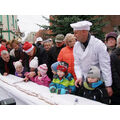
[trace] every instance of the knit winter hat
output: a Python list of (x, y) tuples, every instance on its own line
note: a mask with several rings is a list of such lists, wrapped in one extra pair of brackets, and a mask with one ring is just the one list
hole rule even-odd
[(99, 68), (95, 66), (91, 66), (87, 75), (87, 77), (92, 78), (100, 78), (100, 69)]
[(65, 62), (59, 62), (58, 67), (57, 65), (57, 70), (61, 70), (63, 72), (67, 72), (68, 68), (68, 64)]
[(13, 62), (13, 64), (16, 70), (17, 66), (22, 66), (23, 68), (22, 61), (23, 60), (20, 60), (16, 62)]
[(30, 61), (29, 67), (32, 68), (37, 68), (38, 66), (38, 59), (39, 58), (35, 57)]
[(4, 46), (5, 45), (0, 44), (0, 57), (1, 55), (1, 51), (6, 50), (8, 49)]
[(31, 51), (34, 47), (31, 43), (27, 42), (25, 42), (23, 46), (23, 51), (27, 53)]
[(106, 40), (107, 42), (108, 38), (112, 37), (115, 38), (116, 41), (118, 35), (116, 34), (118, 33), (112, 32), (111, 32), (106, 35)]
[(47, 65), (45, 64), (43, 64), (38, 67), (38, 71), (40, 71), (40, 73), (42, 76), (46, 74), (48, 69)]
[(59, 63), (60, 62), (56, 62), (51, 65), (51, 69), (53, 69), (56, 73), (57, 71), (57, 67)]

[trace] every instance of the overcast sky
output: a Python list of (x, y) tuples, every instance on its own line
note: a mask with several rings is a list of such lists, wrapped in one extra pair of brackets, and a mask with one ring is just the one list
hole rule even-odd
[[(24, 38), (26, 37), (28, 33), (32, 32), (36, 32), (41, 28), (35, 24), (45, 25), (49, 25), (48, 21), (46, 21), (43, 17), (42, 19), (42, 15), (18, 15), (19, 22), (18, 23), (18, 24), (22, 33), (23, 31), (25, 33), (25, 37), (22, 39), (26, 39)], [(49, 18), (49, 15), (43, 15), (48, 18)]]

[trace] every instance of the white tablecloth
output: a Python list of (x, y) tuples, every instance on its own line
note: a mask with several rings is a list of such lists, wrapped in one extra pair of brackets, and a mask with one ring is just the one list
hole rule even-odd
[[(59, 95), (54, 93), (50, 93), (49, 90), (49, 88), (41, 85), (39, 85), (30, 81), (28, 82), (23, 82), (23, 79), (12, 75), (4, 76), (0, 75), (0, 100), (6, 98), (13, 97), (16, 101), (17, 104), (25, 105), (29, 104), (30, 105), (72, 105), (76, 104), (81, 105), (102, 105), (102, 103), (101, 103), (84, 98), (69, 94), (63, 95)], [(78, 102), (74, 102), (76, 101), (76, 98)]]

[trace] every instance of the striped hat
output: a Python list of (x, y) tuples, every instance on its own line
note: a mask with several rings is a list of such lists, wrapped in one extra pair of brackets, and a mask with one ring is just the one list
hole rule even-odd
[(47, 65), (45, 64), (43, 64), (38, 67), (38, 71), (40, 71), (40, 73), (42, 76), (46, 74), (48, 69)]

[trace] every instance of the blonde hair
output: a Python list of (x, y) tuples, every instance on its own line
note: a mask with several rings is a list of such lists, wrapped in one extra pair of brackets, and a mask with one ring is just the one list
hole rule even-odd
[(120, 46), (119, 43), (120, 35), (118, 35), (117, 40), (117, 47), (119, 47)]
[(64, 39), (65, 44), (68, 45), (69, 45), (68, 42), (68, 40), (72, 40), (76, 38), (75, 37), (74, 34), (69, 33), (67, 34), (66, 35)]

